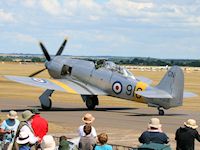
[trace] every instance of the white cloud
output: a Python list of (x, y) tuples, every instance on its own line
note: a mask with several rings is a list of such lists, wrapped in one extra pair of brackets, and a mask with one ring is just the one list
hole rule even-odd
[(60, 14), (62, 9), (60, 5), (59, 1), (55, 0), (42, 0), (40, 1), (41, 3), (42, 8), (43, 7), (45, 11), (53, 15), (59, 15)]
[(15, 21), (14, 17), (12, 13), (6, 12), (2, 9), (0, 9), (0, 19), (1, 21), (10, 22), (14, 22)]
[(23, 0), (22, 3), (24, 6), (28, 7), (32, 7), (36, 6), (37, 1), (35, 0)]
[(121, 16), (133, 16), (139, 13), (137, 12), (140, 11), (153, 8), (154, 6), (154, 4), (149, 2), (135, 2), (128, 0), (110, 0), (107, 4), (107, 8), (111, 10), (113, 12)]

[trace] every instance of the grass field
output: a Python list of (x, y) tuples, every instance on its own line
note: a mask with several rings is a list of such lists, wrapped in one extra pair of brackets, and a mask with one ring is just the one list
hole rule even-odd
[[(12, 63), (3, 63), (5, 64), (0, 63), (0, 97), (6, 99), (16, 99), (27, 100), (25, 99), (34, 100), (38, 100), (38, 96), (45, 90), (43, 89), (29, 86), (13, 82), (6, 79), (1, 76), (6, 75), (14, 75), (27, 76), (36, 71), (43, 68), (43, 64), (30, 63), (26, 64)], [(185, 78), (185, 90), (193, 92), (199, 95), (200, 95), (200, 71), (192, 71), (188, 72), (184, 72)], [(144, 76), (149, 78), (153, 80), (153, 85), (156, 85), (161, 80), (164, 75), (166, 71), (149, 71), (131, 70), (132, 73), (136, 76)], [(52, 98), (58, 101), (66, 101), (80, 102), (82, 103), (81, 99), (79, 95), (73, 95), (61, 92), (55, 92), (55, 93)], [(131, 105), (136, 105), (139, 107), (144, 105), (142, 104), (126, 101), (110, 97), (103, 97), (99, 99), (101, 99), (103, 106), (104, 104), (106, 105), (109, 99), (109, 103), (113, 101), (113, 105), (126, 105), (131, 107)], [(199, 97), (195, 97), (193, 98), (185, 99), (184, 102), (183, 108), (187, 109), (196, 110), (199, 108), (200, 104), (200, 99)], [(48, 72), (44, 71), (36, 77), (49, 78)], [(115, 99), (115, 101), (111, 100)], [(103, 100), (106, 99), (106, 101)]]

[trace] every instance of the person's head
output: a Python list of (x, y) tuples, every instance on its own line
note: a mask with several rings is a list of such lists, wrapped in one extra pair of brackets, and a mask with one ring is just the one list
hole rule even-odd
[(96, 119), (91, 115), (93, 114), (87, 113), (83, 116), (85, 117), (82, 117), (82, 121), (86, 124), (90, 124)]
[(97, 136), (98, 138), (99, 143), (102, 145), (106, 144), (108, 140), (108, 135), (106, 133), (102, 133)]
[(189, 119), (185, 122), (184, 123), (185, 126), (193, 129), (197, 129), (198, 127), (197, 123), (196, 125), (196, 120), (192, 119)]
[(40, 114), (39, 110), (37, 109), (33, 109), (30, 111), (34, 114)]
[(18, 118), (17, 113), (16, 111), (12, 110), (8, 112), (10, 113), (7, 114), (8, 119), (13, 120), (17, 118)]
[(59, 141), (60, 142), (64, 140), (67, 140), (67, 137), (65, 136), (60, 136)]
[(162, 125), (160, 124), (160, 120), (157, 118), (151, 118), (148, 124), (148, 128), (154, 130), (156, 130), (161, 129)]
[(27, 110), (23, 112), (22, 115), (22, 121), (31, 121), (33, 116), (35, 115), (29, 110)]
[(86, 124), (83, 129), (86, 135), (89, 135), (91, 132), (91, 125), (90, 124)]
[(20, 135), (16, 138), (16, 142), (21, 145), (25, 145), (29, 143), (30, 139), (28, 134), (26, 133), (28, 132), (22, 131), (18, 134)]
[(55, 141), (52, 135), (45, 135), (42, 140), (41, 145), (41, 149), (44, 150), (55, 150), (56, 145), (55, 142)]

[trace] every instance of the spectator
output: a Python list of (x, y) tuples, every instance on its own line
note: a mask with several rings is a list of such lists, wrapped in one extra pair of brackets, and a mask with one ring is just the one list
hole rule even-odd
[(44, 150), (55, 150), (56, 149), (56, 145), (54, 139), (52, 135), (45, 135), (43, 138), (42, 142), (41, 143), (41, 149)]
[[(0, 150), (2, 149), (3, 136), (2, 132), (1, 134), (0, 132)], [(0, 117), (0, 128), (2, 124), (2, 119)]]
[(69, 150), (70, 148), (68, 140), (67, 142), (67, 137), (65, 136), (61, 136), (59, 139), (59, 145), (58, 150)]
[[(86, 126), (88, 124), (92, 126), (90, 127), (92, 128), (91, 131), (91, 136), (96, 137), (97, 135), (95, 128), (91, 125), (92, 123), (93, 123), (95, 119), (92, 115), (93, 114), (87, 113), (86, 113), (82, 119), (82, 120), (85, 124)], [(85, 136), (85, 132), (83, 131), (84, 125), (81, 125), (78, 130), (79, 136), (82, 137), (80, 136)]]
[(9, 148), (7, 147), (12, 147), (14, 140), (14, 138), (16, 134), (17, 129), (19, 125), (19, 120), (16, 118), (18, 118), (17, 113), (16, 111), (13, 110), (9, 111), (9, 112), (7, 116), (9, 118), (3, 121), (1, 126), (0, 129), (0, 133), (3, 134), (3, 141), (4, 145), (2, 149), (5, 150), (3, 149), (7, 150)]
[(32, 118), (32, 121), (31, 125), (36, 137), (39, 137), (40, 138), (40, 142), (39, 140), (40, 143), (44, 135), (46, 135), (48, 131), (48, 124), (47, 120), (40, 116), (40, 113), (38, 109), (33, 109), (32, 112), (34, 115)]
[[(30, 143), (34, 144), (32, 146), (37, 144), (40, 139), (40, 138), (35, 136), (34, 133), (34, 132), (31, 126), (32, 119), (34, 115), (31, 111), (27, 110), (23, 112), (22, 115), (22, 121), (21, 121), (19, 126), (17, 130), (16, 137), (20, 137), (19, 136), (21, 132), (26, 132), (28, 134)], [(15, 137), (15, 142), (14, 149), (18, 149), (18, 144), (16, 143), (16, 139)]]
[(148, 126), (148, 130), (142, 133), (142, 134), (139, 138), (139, 142), (145, 144), (143, 143), (149, 144), (150, 142), (152, 143), (165, 144), (166, 144), (170, 141), (168, 141), (169, 139), (165, 133), (163, 132), (162, 131), (161, 127), (163, 126), (160, 124), (160, 120), (157, 118), (151, 118), (149, 123)]
[(29, 136), (26, 132), (22, 131), (22, 133), (21, 131), (19, 135), (16, 139), (16, 143), (19, 144), (19, 150), (29, 150), (32, 148), (29, 146), (35, 143), (29, 143), (31, 142), (29, 138)]
[(95, 138), (90, 134), (92, 129), (91, 127), (92, 126), (88, 124), (84, 126), (84, 130), (85, 136), (83, 136), (80, 138), (79, 145), (79, 150), (93, 150), (93, 148), (96, 142), (95, 143)]
[(195, 148), (195, 139), (197, 139), (200, 143), (200, 136), (197, 130), (196, 130), (198, 127), (198, 125), (197, 125), (195, 120), (193, 119), (189, 119), (185, 122), (184, 123), (184, 127), (180, 127), (176, 132), (175, 139), (177, 143), (177, 145), (176, 150), (194, 150)]
[(108, 140), (108, 135), (106, 133), (102, 133), (97, 136), (98, 138), (98, 145), (96, 145), (94, 149), (97, 150), (112, 150), (112, 146), (107, 144), (106, 144)]

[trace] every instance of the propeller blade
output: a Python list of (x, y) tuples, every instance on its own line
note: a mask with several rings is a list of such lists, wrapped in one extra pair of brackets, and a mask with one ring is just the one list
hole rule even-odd
[(28, 76), (31, 77), (32, 77), (40, 73), (45, 70), (47, 69), (45, 68), (44, 68), (40, 70), (31, 74), (31, 75)]
[(47, 50), (41, 42), (39, 44), (44, 54), (44, 55), (49, 62), (51, 59), (51, 58)]
[(56, 54), (56, 56), (61, 55), (64, 49), (67, 42), (67, 39), (65, 39), (59, 49)]

